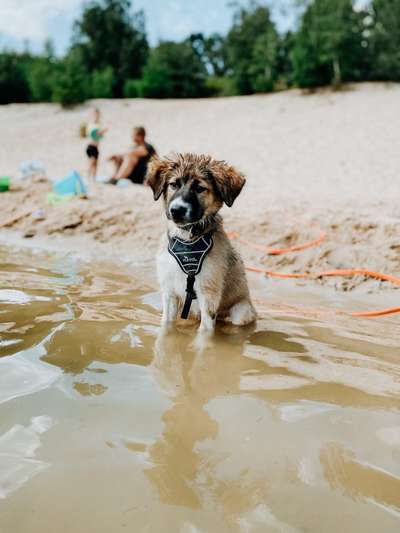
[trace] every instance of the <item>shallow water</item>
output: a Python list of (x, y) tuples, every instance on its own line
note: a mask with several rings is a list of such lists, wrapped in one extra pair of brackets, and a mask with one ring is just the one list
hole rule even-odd
[[(279, 305), (280, 285), (275, 293), (266, 284), (257, 286), (257, 295), (271, 304), (270, 313), (263, 313), (254, 329), (219, 328), (213, 343), (201, 351), (192, 325), (182, 326), (168, 336), (162, 336), (159, 327), (159, 295), (119, 266), (88, 266), (71, 257), (0, 249), (0, 500), (0, 533), (204, 532), (396, 532), (400, 530), (400, 356), (398, 319), (363, 320), (301, 312)], [(360, 305), (348, 296), (334, 305)], [(320, 298), (301, 292), (301, 299), (307, 303)], [(300, 295), (291, 291), (292, 303)]]

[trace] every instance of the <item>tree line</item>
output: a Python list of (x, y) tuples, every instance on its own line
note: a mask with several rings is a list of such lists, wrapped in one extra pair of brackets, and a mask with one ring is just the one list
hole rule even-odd
[(67, 106), (92, 98), (146, 97), (151, 98), (182, 98), (239, 95), (268, 92), (292, 87), (311, 88), (329, 85), (337, 87), (346, 82), (369, 81), (400, 81), (400, 0), (371, 0), (362, 10), (351, 0), (300, 0), (303, 10), (295, 30), (280, 35), (271, 17), (270, 9), (264, 4), (252, 1), (248, 5), (234, 8), (231, 27), (225, 35), (215, 33), (211, 35), (193, 34), (180, 42), (165, 41), (152, 48), (148, 44), (143, 12), (132, 13), (131, 0), (92, 0), (84, 5), (81, 16), (74, 24), (71, 45), (63, 58), (56, 57), (52, 43), (48, 41), (42, 54), (32, 54), (29, 50), (19, 53), (8, 50), (0, 51), (0, 104), (15, 102), (59, 102)]

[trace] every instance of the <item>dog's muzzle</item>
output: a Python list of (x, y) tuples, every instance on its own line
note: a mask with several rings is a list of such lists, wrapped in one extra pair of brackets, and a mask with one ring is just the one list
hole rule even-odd
[(188, 202), (180, 197), (172, 201), (169, 207), (169, 213), (170, 217), (175, 223), (180, 224), (186, 224), (196, 222), (197, 217), (192, 205)]

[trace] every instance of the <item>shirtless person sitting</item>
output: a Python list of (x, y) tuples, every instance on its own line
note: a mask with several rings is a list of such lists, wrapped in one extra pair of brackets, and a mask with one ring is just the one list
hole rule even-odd
[(110, 157), (109, 159), (115, 163), (116, 171), (113, 177), (111, 178), (110, 183), (115, 184), (121, 179), (127, 179), (138, 184), (143, 184), (146, 175), (148, 163), (153, 156), (156, 155), (156, 151), (152, 145), (146, 142), (146, 132), (144, 127), (139, 126), (134, 128), (132, 138), (136, 146), (129, 152), (124, 154), (117, 154)]

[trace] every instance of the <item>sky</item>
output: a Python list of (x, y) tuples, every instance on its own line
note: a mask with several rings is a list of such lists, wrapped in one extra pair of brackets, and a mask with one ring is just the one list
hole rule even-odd
[[(73, 22), (78, 17), (82, 7), (82, 0), (0, 0), (0, 49), (5, 46), (20, 49), (24, 48), (24, 42), (29, 41), (30, 48), (36, 52), (41, 50), (46, 39), (50, 37), (55, 44), (57, 54), (62, 55), (66, 50), (70, 40)], [(146, 24), (148, 36), (151, 44), (155, 45), (159, 40), (179, 40), (194, 32), (202, 32), (206, 34), (214, 32), (225, 33), (230, 25), (232, 17), (232, 10), (229, 6), (229, 0), (132, 0), (133, 12), (143, 8), (146, 16)], [(273, 16), (280, 30), (284, 31), (293, 26), (294, 22), (293, 10), (286, 9), (292, 5), (294, 0), (270, 0), (268, 5), (272, 6)], [(239, 3), (246, 3), (245, 0), (240, 0)]]

